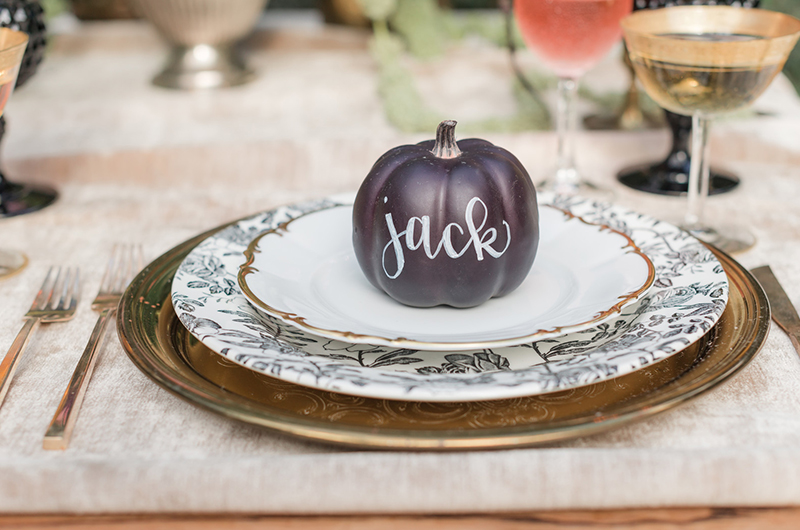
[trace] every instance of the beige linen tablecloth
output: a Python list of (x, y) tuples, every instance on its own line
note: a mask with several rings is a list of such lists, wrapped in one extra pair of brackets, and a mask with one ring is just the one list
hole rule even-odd
[[(41, 439), (97, 317), (88, 306), (98, 287), (106, 256), (115, 241), (142, 242), (150, 259), (207, 228), (283, 203), (354, 189), (380, 153), (397, 144), (419, 139), (398, 134), (384, 121), (364, 32), (307, 25), (263, 30), (254, 40), (253, 64), (262, 76), (250, 86), (214, 93), (180, 93), (153, 88), (147, 83), (163, 58), (164, 48), (143, 23), (120, 23), (78, 27), (58, 38), (39, 74), (11, 100), (4, 154), (7, 173), (17, 179), (49, 182), (63, 193), (57, 204), (37, 214), (0, 221), (0, 246), (26, 251), (32, 263), (20, 276), (0, 282), (0, 349), (4, 354), (22, 323), (21, 319), (50, 264), (80, 265), (84, 276), (83, 301), (73, 322), (43, 326), (33, 339), (0, 414), (0, 510), (4, 512), (266, 512), (270, 513), (447, 512), (693, 505), (783, 505), (800, 503), (800, 360), (784, 334), (774, 326), (762, 354), (727, 384), (673, 411), (608, 433), (541, 448), (448, 454), (353, 451), (304, 441), (226, 419), (182, 401), (154, 384), (131, 364), (114, 336), (99, 360), (70, 448), (63, 452), (44, 452)], [(800, 101), (782, 78), (759, 104), (777, 115), (718, 123), (712, 135), (713, 160), (744, 177), (739, 191), (709, 201), (711, 219), (744, 222), (757, 234), (759, 245), (739, 258), (747, 268), (770, 263), (794, 302), (800, 304)], [(583, 133), (579, 139), (580, 164), (590, 176), (615, 189), (621, 205), (677, 221), (684, 210), (683, 200), (642, 195), (616, 186), (612, 175), (623, 166), (664, 156), (668, 132), (659, 130), (636, 133)], [(437, 80), (432, 64), (416, 65), (422, 90), (441, 82), (445, 91), (469, 90), (469, 97), (435, 100), (455, 118), (480, 116), (512, 107), (503, 52), (471, 42), (469, 50), (453, 50), (451, 64), (459, 64), (469, 83)], [(553, 133), (486, 136), (517, 154), (537, 177), (555, 160)]]

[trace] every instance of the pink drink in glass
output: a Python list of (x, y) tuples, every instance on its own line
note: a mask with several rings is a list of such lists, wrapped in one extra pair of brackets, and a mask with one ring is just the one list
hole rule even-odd
[(524, 40), (559, 77), (578, 78), (598, 62), (621, 36), (620, 20), (632, 10), (632, 0), (515, 0), (514, 8), (518, 24)]

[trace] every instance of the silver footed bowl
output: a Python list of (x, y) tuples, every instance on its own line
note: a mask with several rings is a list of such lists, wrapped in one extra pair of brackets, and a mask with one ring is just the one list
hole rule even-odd
[(267, 0), (128, 0), (135, 11), (153, 24), (159, 32), (172, 46), (167, 65), (152, 81), (159, 86), (177, 89), (205, 89), (239, 85), (251, 81), (256, 75), (247, 67), (238, 52), (236, 43), (252, 30), (267, 4)]

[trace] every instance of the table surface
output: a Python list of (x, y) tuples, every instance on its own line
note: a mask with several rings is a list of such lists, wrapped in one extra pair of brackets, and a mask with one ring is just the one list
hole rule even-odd
[[(141, 241), (150, 258), (209, 228), (275, 205), (355, 189), (378, 156), (392, 146), (430, 136), (400, 134), (384, 118), (366, 31), (325, 27), (305, 19), (285, 18), (258, 32), (249, 42), (251, 63), (261, 74), (252, 85), (216, 92), (183, 93), (154, 88), (148, 82), (164, 60), (165, 47), (143, 22), (64, 25), (39, 73), (11, 99), (3, 154), (6, 173), (15, 180), (47, 183), (61, 190), (60, 202), (38, 214), (2, 220), (3, 246), (27, 252), (32, 264), (20, 275), (0, 283), (0, 351), (8, 348), (47, 267), (55, 262), (82, 267), (84, 303), (71, 323), (43, 327), (33, 340), (0, 413), (0, 513), (41, 515), (35, 518), (0, 516), (0, 524), (41, 527), (84, 523), (142, 527), (196, 525), (198, 516), (157, 516), (161, 513), (296, 514), (298, 519), (239, 516), (216, 520), (236, 527), (270, 522), (279, 527), (379, 525), (392, 529), (417, 518), (316, 518), (312, 514), (444, 514), (425, 521), (435, 526), (524, 525), (559, 528), (621, 524), (631, 528), (668, 528), (683, 521), (701, 528), (734, 528), (725, 522), (789, 524), (800, 519), (795, 509), (746, 508), (800, 505), (800, 361), (786, 335), (774, 326), (763, 351), (746, 369), (722, 387), (675, 410), (608, 433), (540, 448), (510, 451), (436, 454), (352, 451), (304, 441), (230, 421), (183, 402), (153, 384), (129, 362), (117, 341), (109, 341), (98, 363), (70, 448), (58, 454), (41, 450), (41, 438), (95, 320), (87, 302), (96, 292), (109, 250), (115, 241)], [(796, 305), (800, 300), (800, 101), (786, 80), (780, 77), (757, 105), (768, 116), (746, 116), (714, 124), (711, 159), (744, 177), (739, 191), (709, 200), (709, 218), (747, 223), (759, 238), (758, 246), (738, 258), (748, 268), (769, 263)], [(426, 101), (454, 117), (472, 119), (513, 110), (510, 75), (504, 51), (471, 41), (450, 50), (445, 60), (409, 63)], [(591, 178), (615, 189), (618, 203), (671, 221), (681, 219), (683, 200), (639, 194), (616, 185), (612, 177), (621, 167), (664, 157), (669, 134), (664, 129), (638, 132), (591, 132), (578, 135), (579, 162)], [(555, 160), (553, 132), (484, 135), (518, 155), (536, 181)], [(621, 90), (627, 81), (614, 56), (587, 79), (599, 87)], [(147, 513), (133, 518), (73, 519), (40, 514)], [(475, 512), (513, 515), (452, 517)]]
[(409, 515), (313, 516), (215, 515), (207, 516), (173, 515), (37, 516), (0, 516), (0, 526), (30, 530), (47, 530), (95, 527), (130, 530), (183, 529), (191, 530), (217, 529), (244, 530), (255, 528), (298, 530), (314, 529), (359, 530), (404, 530), (410, 527), (425, 530), (482, 530), (488, 528), (503, 530), (583, 530), (604, 529), (647, 530), (763, 530), (795, 530), (800, 519), (800, 508), (763, 508), (759, 509), (727, 508), (693, 508), (689, 509), (656, 509), (589, 511), (516, 512), (500, 514), (437, 516)]

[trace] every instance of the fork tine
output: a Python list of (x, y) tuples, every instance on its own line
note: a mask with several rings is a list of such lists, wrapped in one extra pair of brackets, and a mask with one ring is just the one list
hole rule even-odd
[(57, 273), (55, 277), (50, 286), (49, 290), (46, 294), (42, 309), (47, 310), (53, 310), (53, 303), (56, 302), (55, 297), (59, 291), (59, 287), (63, 281), (63, 277), (65, 270), (64, 268), (59, 268)]
[(115, 286), (114, 291), (116, 293), (121, 292), (126, 284), (127, 278), (133, 266), (132, 263), (132, 246), (128, 245), (123, 245), (122, 260), (120, 268), (120, 273)]
[(54, 310), (63, 310), (65, 306), (64, 304), (68, 289), (71, 283), (72, 268), (67, 268), (64, 278), (61, 284), (58, 289), (58, 297), (54, 296), (51, 300), (50, 304), (50, 308)]
[(125, 288), (134, 274), (136, 257), (135, 259), (135, 250), (133, 245), (127, 245), (123, 247), (123, 252), (124, 258), (120, 268), (120, 274), (114, 289), (114, 293), (121, 293)]
[(43, 297), (41, 301), (40, 309), (44, 310), (49, 307), (53, 300), (53, 295), (57, 287), (62, 280), (63, 268), (57, 267), (55, 270), (55, 277), (49, 283), (47, 289), (43, 289)]
[(69, 292), (69, 302), (66, 307), (70, 310), (74, 310), (75, 309), (80, 298), (80, 269), (76, 267), (75, 274), (73, 284)]
[(68, 285), (70, 281), (70, 277), (71, 269), (61, 267), (59, 272), (51, 288), (47, 302), (44, 309), (55, 310), (57, 307), (61, 300), (64, 289), (64, 287)]
[(100, 292), (104, 293), (109, 292), (113, 283), (116, 265), (117, 249), (118, 245), (115, 244), (112, 248), (112, 250), (100, 285)]
[(64, 280), (61, 295), (56, 310), (63, 310), (70, 309), (77, 304), (77, 298), (79, 295), (79, 268), (67, 269), (67, 275)]
[(31, 306), (31, 310), (42, 309), (46, 301), (51, 288), (50, 283), (51, 283), (53, 274), (55, 269), (56, 274), (61, 270), (58, 268), (50, 267), (41, 287), (36, 296)]
[(125, 274), (125, 270), (127, 266), (127, 260), (126, 256), (127, 252), (127, 245), (121, 244), (117, 246), (118, 253), (117, 256), (117, 262), (114, 276), (112, 284), (108, 287), (110, 292), (116, 292), (121, 281)]

